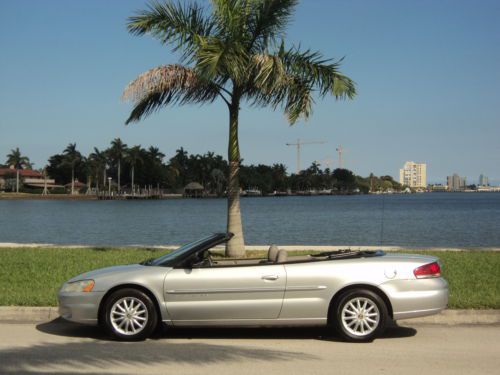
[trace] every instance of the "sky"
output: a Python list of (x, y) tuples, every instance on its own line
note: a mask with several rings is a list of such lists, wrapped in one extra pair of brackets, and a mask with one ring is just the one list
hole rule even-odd
[[(342, 144), (344, 166), (361, 175), (391, 175), (397, 178), (405, 161), (427, 162), (428, 182), (445, 183), (446, 176), (456, 173), (475, 183), (481, 173), (489, 176), (491, 182), (500, 184), (500, 3), (496, 0), (465, 1), (461, 0), (301, 0), (287, 34), (287, 44), (321, 51), (326, 58), (344, 58), (341, 70), (357, 83), (358, 96), (352, 101), (337, 101), (333, 98), (316, 98), (313, 113), (308, 121), (289, 126), (282, 111), (243, 105), (240, 115), (240, 147), (244, 163), (285, 163), (290, 173), (296, 170), (296, 149), (285, 144), (298, 140), (327, 142), (302, 146), (302, 167), (316, 161), (334, 168), (338, 166), (337, 146)], [(226, 156), (228, 131), (228, 110), (221, 101), (205, 106), (167, 107), (139, 123), (124, 126), (132, 104), (120, 100), (124, 87), (139, 74), (158, 65), (177, 63), (179, 56), (150, 36), (136, 37), (126, 31), (126, 19), (147, 4), (142, 0), (103, 1), (99, 0), (0, 0), (0, 164), (11, 149), (18, 147), (40, 168), (46, 164), (49, 156), (60, 152), (71, 142), (76, 142), (81, 153), (88, 154), (93, 147), (106, 148), (112, 139), (119, 137), (128, 145), (157, 146), (170, 158), (181, 145), (191, 153), (215, 152)]]

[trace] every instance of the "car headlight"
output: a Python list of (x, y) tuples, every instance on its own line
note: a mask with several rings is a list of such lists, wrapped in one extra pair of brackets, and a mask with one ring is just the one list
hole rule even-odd
[(72, 282), (66, 283), (62, 286), (61, 291), (64, 292), (88, 292), (92, 291), (93, 288), (95, 283), (94, 280), (89, 279), (87, 280), (83, 280)]

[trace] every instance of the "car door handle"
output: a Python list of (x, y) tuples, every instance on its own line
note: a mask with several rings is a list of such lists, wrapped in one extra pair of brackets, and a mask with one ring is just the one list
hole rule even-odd
[(279, 276), (277, 275), (265, 275), (261, 277), (261, 279), (266, 280), (275, 280), (279, 279)]

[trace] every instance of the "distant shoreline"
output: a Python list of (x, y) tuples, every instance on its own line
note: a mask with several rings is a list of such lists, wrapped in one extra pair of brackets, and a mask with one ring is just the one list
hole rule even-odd
[(51, 194), (47, 195), (24, 193), (0, 193), (0, 200), (97, 200), (97, 196), (91, 195), (81, 195), (59, 194)]
[[(340, 245), (276, 245), (281, 249), (289, 251), (333, 251), (345, 249), (356, 250), (382, 250), (388, 252), (393, 252), (409, 250), (414, 251), (441, 251), (464, 252), (475, 252), (479, 251), (492, 252), (500, 252), (500, 247), (433, 247), (399, 246), (354, 245), (356, 246)], [(143, 249), (147, 248), (168, 250), (178, 248), (180, 244), (164, 245), (140, 245), (136, 244), (124, 245), (95, 245), (73, 244), (28, 243), (20, 243), (0, 242), (0, 249), (17, 248), (49, 248), (58, 249), (62, 248), (67, 249), (90, 249), (94, 248), (105, 249)], [(246, 251), (261, 251), (268, 250), (269, 245), (246, 245)], [(217, 249), (224, 249), (220, 245)]]
[[(26, 193), (0, 193), (0, 200), (51, 200), (86, 201), (94, 201), (101, 200), (95, 195), (90, 195), (80, 194), (76, 195), (66, 194), (50, 194), (46, 195)], [(267, 198), (302, 197), (338, 196), (373, 195), (410, 195), (435, 193), (438, 194), (448, 193), (457, 194), (464, 193), (468, 194), (473, 193), (500, 193), (500, 191), (494, 191), (490, 192), (486, 191), (451, 191), (449, 192), (432, 192), (410, 193), (368, 193), (364, 194), (360, 193), (352, 194), (300, 194), (278, 195), (261, 195), (263, 196), (253, 195), (249, 196), (241, 195), (241, 199), (250, 198)], [(196, 198), (190, 197), (185, 197), (181, 194), (166, 194), (161, 197), (156, 197), (153, 200), (189, 199), (227, 199), (223, 196), (220, 197), (210, 196)], [(128, 197), (130, 198), (120, 197), (111, 200), (151, 200), (137, 197), (138, 198)], [(105, 201), (110, 199), (101, 199)]]

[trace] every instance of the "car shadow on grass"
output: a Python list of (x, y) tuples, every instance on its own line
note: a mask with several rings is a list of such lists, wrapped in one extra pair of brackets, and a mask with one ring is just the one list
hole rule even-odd
[[(332, 330), (322, 327), (298, 327), (246, 328), (217, 327), (189, 328), (179, 328), (169, 327), (162, 325), (155, 332), (151, 338), (152, 340), (173, 339), (257, 339), (261, 340), (272, 339), (278, 339), (299, 340), (308, 339), (338, 342), (342, 341)], [(57, 317), (55, 320), (37, 325), (37, 330), (48, 334), (67, 337), (84, 338), (89, 338), (104, 341), (113, 341), (100, 327), (83, 325), (69, 322)], [(415, 336), (417, 332), (415, 328), (398, 326), (396, 322), (390, 322), (385, 332), (377, 339), (390, 339), (410, 337)]]

